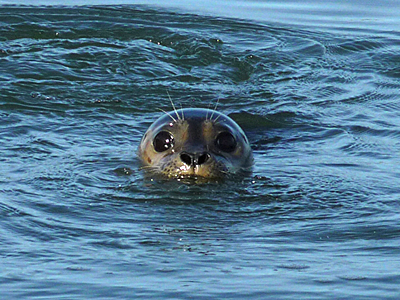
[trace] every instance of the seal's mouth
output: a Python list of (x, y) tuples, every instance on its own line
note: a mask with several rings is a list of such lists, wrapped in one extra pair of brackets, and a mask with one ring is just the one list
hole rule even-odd
[(227, 177), (229, 173), (226, 168), (221, 169), (217, 168), (201, 166), (202, 167), (196, 166), (182, 166), (174, 171), (168, 170), (167, 172), (163, 171), (162, 173), (166, 176), (170, 178), (181, 178), (179, 179), (188, 178), (193, 178), (195, 179), (200, 178), (215, 179)]
[(223, 158), (217, 158), (212, 155), (208, 153), (204, 153), (197, 155), (191, 155), (186, 152), (181, 152), (171, 159), (171, 157), (167, 158), (165, 164), (163, 164), (159, 171), (160, 173), (169, 178), (176, 178), (180, 179), (187, 178), (197, 178), (218, 179), (226, 177), (230, 173), (226, 163), (222, 162)]

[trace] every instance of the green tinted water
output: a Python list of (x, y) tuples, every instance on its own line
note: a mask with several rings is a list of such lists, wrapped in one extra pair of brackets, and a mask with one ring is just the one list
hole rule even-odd
[[(240, 299), (396, 299), (400, 282), (399, 217), (399, 162), (400, 134), (399, 94), (400, 80), (400, 34), (395, 31), (361, 30), (333, 30), (221, 18), (139, 6), (80, 7), (4, 7), (0, 8), (0, 170), (0, 218), (1, 292), (4, 299), (66, 298), (71, 299), (111, 298)], [(135, 154), (141, 136), (154, 119), (171, 108), (168, 93), (178, 107), (207, 107), (219, 101), (218, 110), (230, 115), (240, 123), (250, 138), (256, 161), (252, 175), (239, 182), (229, 181), (219, 184), (193, 185), (144, 179)]]

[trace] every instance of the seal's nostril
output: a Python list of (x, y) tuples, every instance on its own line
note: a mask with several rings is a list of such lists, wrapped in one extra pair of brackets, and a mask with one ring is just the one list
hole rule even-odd
[(187, 165), (190, 165), (188, 166), (192, 165), (193, 161), (192, 156), (186, 153), (182, 153), (180, 156), (180, 157), (182, 161), (183, 162)]
[(211, 156), (210, 155), (210, 154), (206, 152), (199, 154), (194, 154), (185, 152), (180, 154), (180, 158), (182, 162), (189, 166), (198, 166), (203, 164), (207, 162)]
[(210, 154), (209, 154), (206, 152), (198, 156), (197, 163), (199, 165), (201, 165), (208, 161), (209, 157), (210, 159)]

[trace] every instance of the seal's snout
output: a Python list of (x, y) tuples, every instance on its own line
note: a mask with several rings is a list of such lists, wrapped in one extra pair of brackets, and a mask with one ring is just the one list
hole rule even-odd
[(198, 166), (203, 164), (207, 162), (211, 156), (210, 155), (210, 154), (206, 152), (200, 153), (193, 153), (183, 152), (180, 154), (180, 158), (182, 162), (189, 166)]

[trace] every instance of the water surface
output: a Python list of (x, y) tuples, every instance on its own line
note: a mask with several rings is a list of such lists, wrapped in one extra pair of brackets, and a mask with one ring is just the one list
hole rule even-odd
[[(350, 7), (342, 1), (332, 2), (336, 9), (329, 11), (318, 2), (284, 6), (279, 0), (269, 7), (266, 2), (235, 2), (231, 11), (219, 14), (217, 8), (193, 12), (197, 7), (150, 5), (73, 6), (0, 6), (0, 170), (0, 253), (1, 257), (0, 288), (3, 299), (128, 299), (398, 299), (400, 279), (399, 171), (400, 129), (400, 32), (394, 19), (397, 11), (384, 0), (379, 10), (365, 12), (364, 6)], [(241, 180), (197, 185), (146, 179), (139, 169), (136, 152), (141, 136), (154, 119), (171, 108), (168, 93), (179, 107), (207, 107), (218, 102), (218, 110), (230, 115), (240, 123), (250, 138), (256, 161), (252, 175)], [(311, 8), (321, 13), (321, 19), (302, 12)], [(280, 18), (263, 13), (270, 8), (280, 12)]]

